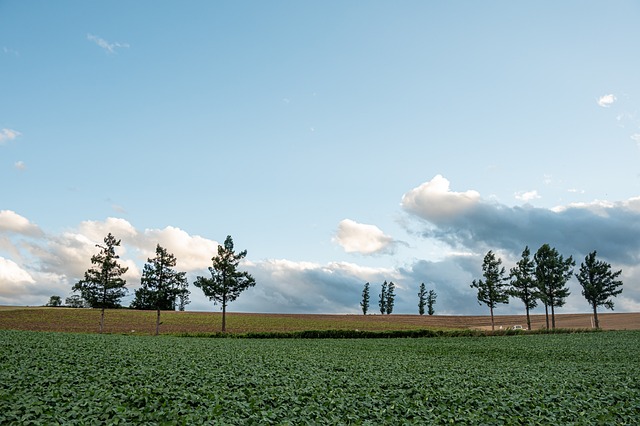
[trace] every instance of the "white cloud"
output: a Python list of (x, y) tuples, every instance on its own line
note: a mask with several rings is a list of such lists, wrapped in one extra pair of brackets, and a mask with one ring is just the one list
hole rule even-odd
[(602, 107), (606, 108), (611, 106), (617, 99), (613, 94), (602, 95), (597, 101), (597, 104)]
[(114, 42), (116, 43), (111, 43), (100, 37), (91, 34), (87, 34), (87, 40), (91, 41), (108, 52), (114, 54), (116, 48), (128, 48), (131, 46), (127, 43), (122, 43)]
[(39, 236), (43, 233), (37, 225), (30, 223), (30, 221), (22, 216), (10, 210), (0, 210), (0, 233), (7, 232), (30, 236)]
[(541, 198), (536, 189), (531, 191), (523, 192), (519, 192), (515, 194), (515, 198), (522, 201), (527, 202), (531, 201), (532, 200)]
[(4, 128), (0, 130), (0, 145), (4, 144), (6, 141), (10, 141), (14, 140), (21, 135), (21, 133), (15, 130), (13, 130), (8, 128)]
[(455, 192), (449, 190), (450, 182), (441, 175), (437, 175), (430, 181), (422, 184), (403, 195), (401, 205), (403, 209), (433, 223), (444, 222), (448, 221), (453, 217), (463, 213), (474, 208), (480, 200), (480, 195), (478, 192), (471, 190), (463, 192)]
[(393, 249), (394, 243), (393, 238), (385, 234), (375, 225), (362, 224), (349, 219), (345, 219), (340, 222), (334, 239), (347, 253), (351, 253), (355, 252), (363, 254), (370, 254), (387, 252)]
[(636, 133), (632, 135), (631, 136), (630, 138), (635, 141), (638, 145), (639, 147), (640, 145), (640, 133)]
[(18, 161), (14, 163), (14, 167), (18, 170), (22, 171), (26, 170), (26, 166), (24, 162), (22, 161)]
[(177, 260), (177, 268), (186, 271), (192, 271), (204, 269), (211, 265), (211, 259), (216, 255), (219, 244), (215, 241), (196, 235), (190, 235), (185, 231), (179, 228), (168, 226), (162, 230), (156, 229), (148, 229), (144, 231), (144, 238), (138, 243), (140, 248), (143, 252), (145, 260), (155, 256), (155, 250), (157, 243), (167, 249), (170, 253), (174, 254)]

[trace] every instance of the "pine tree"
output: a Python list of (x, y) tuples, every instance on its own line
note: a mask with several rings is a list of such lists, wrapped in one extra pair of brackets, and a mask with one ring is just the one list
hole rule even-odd
[(115, 251), (115, 247), (120, 246), (121, 240), (117, 240), (110, 232), (104, 239), (104, 245), (95, 245), (101, 250), (98, 254), (91, 257), (91, 263), (96, 266), (91, 268), (84, 273), (84, 278), (73, 286), (73, 292), (80, 292), (81, 297), (88, 303), (91, 308), (101, 308), (100, 329), (101, 334), (104, 328), (104, 316), (106, 308), (116, 308), (120, 306), (120, 300), (127, 292), (126, 286), (126, 281), (120, 277), (129, 269), (126, 267), (122, 267), (117, 261), (119, 258)]
[(530, 310), (537, 306), (537, 299), (539, 296), (535, 281), (535, 267), (534, 263), (530, 258), (530, 251), (527, 245), (522, 253), (521, 260), (517, 261), (516, 267), (510, 269), (511, 288), (509, 290), (509, 295), (519, 299), (524, 303), (526, 311), (527, 325), (528, 330), (531, 330)]
[(385, 314), (386, 310), (387, 296), (387, 281), (385, 280), (381, 288), (381, 292), (379, 295), (379, 306), (380, 312), (381, 314)]
[(386, 297), (385, 310), (387, 315), (391, 314), (394, 308), (395, 296), (394, 289), (395, 291), (395, 284), (391, 281), (390, 281), (387, 288)]
[(419, 310), (419, 315), (424, 315), (425, 311), (427, 291), (426, 293), (425, 283), (421, 283), (419, 290), (418, 296), (419, 298), (418, 306)]
[(482, 267), (483, 273), (485, 280), (473, 280), (471, 287), (478, 289), (477, 297), (479, 304), (486, 304), (490, 309), (492, 331), (495, 330), (494, 321), (494, 310), (498, 303), (508, 304), (508, 297), (506, 285), (505, 271), (504, 267), (500, 267), (502, 262), (500, 258), (496, 258), (494, 252), (490, 251), (485, 256)]
[(551, 248), (548, 244), (544, 244), (538, 250), (534, 256), (536, 267), (535, 271), (536, 283), (540, 299), (545, 304), (546, 326), (549, 330), (549, 308), (551, 308), (551, 327), (555, 330), (555, 307), (560, 307), (564, 305), (566, 297), (570, 294), (568, 287), (565, 286), (567, 282), (573, 275), (573, 267), (575, 263), (570, 255), (566, 260), (559, 254), (555, 248)]
[(231, 236), (227, 236), (223, 245), (218, 246), (218, 255), (212, 258), (213, 266), (208, 268), (211, 274), (211, 278), (198, 276), (194, 284), (196, 287), (201, 288), (204, 294), (215, 303), (220, 303), (222, 308), (222, 332), (226, 332), (226, 310), (227, 304), (237, 299), (242, 292), (248, 288), (255, 286), (255, 280), (248, 272), (238, 271), (239, 262), (246, 257), (247, 251), (245, 250), (236, 254), (234, 250), (234, 245)]
[(177, 262), (176, 257), (158, 244), (156, 248), (156, 258), (149, 258), (144, 266), (141, 281), (141, 286), (135, 293), (136, 297), (132, 305), (133, 308), (142, 309), (156, 309), (156, 325), (155, 334), (159, 335), (160, 319), (160, 314), (161, 310), (175, 310), (176, 306), (176, 301), (180, 298), (182, 305), (182, 309), (184, 309), (183, 302), (189, 293), (186, 272), (178, 272), (173, 269)]
[(610, 264), (603, 261), (596, 260), (596, 250), (585, 257), (585, 261), (580, 266), (580, 273), (575, 275), (583, 289), (582, 294), (592, 307), (594, 315), (595, 327), (599, 329), (599, 321), (596, 307), (601, 306), (613, 310), (614, 304), (611, 298), (619, 295), (622, 291), (622, 281), (616, 279), (622, 274), (622, 271), (612, 272)]
[(365, 315), (366, 315), (368, 311), (369, 307), (370, 295), (370, 286), (368, 282), (364, 284), (364, 287), (362, 293), (362, 300), (360, 303), (361, 308), (364, 316)]
[(428, 315), (433, 315), (435, 312), (434, 307), (437, 297), (436, 291), (432, 289), (428, 291), (427, 300), (427, 311)]

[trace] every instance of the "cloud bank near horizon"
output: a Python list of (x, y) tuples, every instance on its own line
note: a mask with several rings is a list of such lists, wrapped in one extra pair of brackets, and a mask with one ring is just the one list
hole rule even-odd
[[(256, 277), (257, 283), (230, 306), (230, 310), (249, 312), (332, 313), (359, 313), (362, 287), (366, 281), (372, 283), (370, 312), (377, 312), (377, 300), (380, 284), (385, 280), (397, 283), (396, 313), (417, 313), (417, 290), (421, 282), (438, 293), (436, 314), (486, 314), (486, 307), (478, 305), (474, 291), (468, 286), (472, 280), (481, 276), (482, 259), (487, 250), (495, 250), (509, 269), (516, 262), (526, 245), (533, 251), (546, 242), (566, 256), (573, 255), (578, 267), (588, 253), (594, 250), (615, 269), (623, 269), (624, 292), (616, 300), (616, 311), (640, 311), (640, 197), (624, 201), (572, 204), (549, 209), (527, 205), (513, 207), (484, 199), (476, 190), (452, 191), (449, 180), (437, 174), (433, 179), (406, 192), (401, 200), (401, 209), (405, 214), (405, 229), (411, 239), (436, 241), (450, 248), (439, 261), (412, 256), (392, 267), (366, 267), (351, 261), (322, 263), (282, 259), (248, 260), (242, 265)], [(179, 270), (186, 271), (191, 284), (197, 275), (208, 275), (208, 267), (217, 250), (218, 242), (172, 226), (159, 229), (138, 229), (123, 218), (108, 218), (103, 221), (85, 221), (62, 233), (52, 234), (13, 211), (3, 210), (0, 216), (0, 304), (43, 305), (52, 294), (69, 297), (73, 285), (90, 265), (90, 257), (97, 252), (96, 246), (109, 231), (122, 241), (121, 262), (130, 268), (126, 275), (131, 296), (123, 301), (126, 306), (138, 285), (143, 264), (149, 257), (153, 257), (156, 244), (160, 244), (176, 255)], [(398, 256), (397, 240), (376, 226), (345, 219), (338, 224), (333, 240), (350, 255)], [(574, 278), (569, 285), (572, 293), (561, 312), (583, 312), (589, 309)], [(192, 287), (190, 310), (218, 310), (196, 287)], [(497, 314), (522, 313), (521, 303), (513, 299), (508, 305), (498, 307)], [(413, 250), (407, 243), (402, 251)]]

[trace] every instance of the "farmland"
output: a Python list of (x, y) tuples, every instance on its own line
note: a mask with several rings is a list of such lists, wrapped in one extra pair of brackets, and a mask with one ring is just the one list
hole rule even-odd
[(121, 423), (190, 424), (420, 424), (637, 424), (640, 420), (640, 361), (637, 355), (640, 339), (640, 331), (620, 331), (599, 333), (466, 338), (314, 340), (248, 339), (208, 339), (198, 338), (0, 331), (0, 424), (116, 424)]
[[(232, 333), (263, 332), (284, 332), (310, 330), (332, 330), (341, 329), (375, 331), (429, 329), (490, 329), (490, 318), (486, 316), (473, 316), (365, 315), (264, 314), (227, 312), (227, 328)], [(52, 308), (0, 307), (0, 329), (94, 333), (98, 331), (100, 310), (88, 309)], [(193, 334), (219, 331), (221, 326), (221, 314), (217, 312), (162, 312), (161, 334), (189, 333)], [(120, 333), (149, 335), (154, 333), (155, 312), (124, 309), (107, 310), (105, 321), (105, 332), (110, 333)], [(612, 330), (629, 330), (640, 329), (640, 313), (601, 313), (601, 328)], [(556, 314), (557, 326), (561, 328), (591, 328), (591, 314)], [(496, 327), (509, 327), (517, 324), (526, 327), (526, 318), (522, 315), (496, 316)], [(532, 325), (534, 329), (542, 329), (545, 324), (544, 315), (532, 315)]]

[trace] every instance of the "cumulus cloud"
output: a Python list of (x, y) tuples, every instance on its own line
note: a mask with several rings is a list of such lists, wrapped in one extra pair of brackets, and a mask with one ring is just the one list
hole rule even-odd
[(22, 161), (18, 161), (14, 163), (14, 166), (17, 170), (22, 171), (26, 170), (26, 166), (24, 162)]
[(371, 254), (389, 252), (393, 251), (395, 243), (393, 238), (385, 234), (376, 225), (362, 224), (349, 219), (344, 219), (339, 224), (334, 240), (348, 253), (352, 253)]
[(478, 192), (471, 190), (463, 192), (456, 192), (449, 190), (450, 183), (447, 179), (440, 175), (436, 175), (431, 181), (426, 182), (404, 194), (401, 204), (402, 208), (411, 213), (434, 224), (449, 222), (452, 218), (473, 210), (477, 206), (481, 196)]
[(117, 48), (128, 48), (131, 46), (127, 43), (120, 43), (116, 42), (112, 43), (100, 37), (91, 34), (87, 34), (87, 39), (93, 42), (97, 45), (102, 48), (109, 53), (113, 54)]
[[(128, 287), (134, 288), (139, 284), (142, 267), (147, 259), (155, 256), (155, 248), (158, 243), (177, 256), (177, 269), (188, 272), (205, 270), (211, 262), (211, 258), (217, 251), (218, 242), (190, 234), (178, 228), (150, 229), (139, 231), (126, 220), (119, 218), (108, 218), (103, 221), (83, 221), (75, 228), (59, 234), (47, 234), (27, 219), (9, 210), (0, 211), (0, 254), (31, 276), (35, 281), (29, 289), (21, 294), (13, 293), (13, 304), (34, 304), (33, 298), (40, 294), (59, 294), (63, 296), (70, 293), (72, 285), (83, 277), (84, 272), (91, 266), (90, 258), (100, 250), (95, 246), (103, 243), (104, 238), (109, 232), (122, 241), (121, 246), (116, 249), (122, 265), (129, 268), (124, 276)], [(14, 274), (5, 278), (0, 289), (0, 294), (6, 294), (9, 288), (24, 288), (24, 280), (20, 280), (18, 275)], [(46, 300), (34, 303), (45, 304)]]
[(4, 232), (13, 233), (29, 236), (41, 236), (42, 232), (38, 226), (32, 223), (24, 217), (10, 210), (0, 210), (0, 233)]
[(411, 205), (403, 205), (406, 211), (416, 217), (429, 220), (433, 226), (427, 227), (423, 230), (423, 236), (443, 241), (455, 247), (463, 247), (476, 251), (501, 249), (516, 254), (520, 252), (524, 246), (537, 247), (545, 243), (549, 243), (568, 255), (583, 256), (594, 250), (607, 255), (611, 259), (624, 264), (633, 264), (640, 260), (640, 201), (636, 198), (621, 202), (595, 202), (587, 204), (572, 204), (551, 209), (537, 208), (527, 205), (520, 207), (512, 207), (480, 199), (479, 194), (472, 205), (457, 209), (451, 209), (446, 221), (415, 208)]
[(602, 107), (606, 108), (611, 106), (617, 99), (613, 94), (602, 95), (597, 101), (597, 104)]
[(21, 136), (21, 133), (15, 130), (10, 129), (6, 128), (4, 128), (0, 130), (0, 145), (4, 144), (5, 142), (14, 140), (18, 137)]
[(519, 192), (514, 195), (516, 199), (526, 202), (529, 202), (535, 199), (538, 199), (542, 197), (538, 194), (537, 190), (531, 190), (533, 191)]

